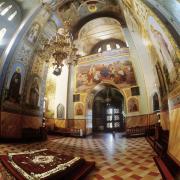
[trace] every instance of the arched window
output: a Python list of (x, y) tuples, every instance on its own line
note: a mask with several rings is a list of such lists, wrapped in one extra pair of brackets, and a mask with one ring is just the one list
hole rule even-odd
[(5, 0), (2, 2), (0, 2), (0, 26), (1, 24), (0, 31), (0, 56), (1, 54), (5, 48), (9, 43), (9, 42), (19, 26), (22, 20), (22, 13), (21, 8), (18, 3), (14, 0)]
[(6, 28), (2, 28), (0, 31), (0, 43), (1, 41), (5, 35), (7, 30)]
[(2, 16), (4, 16), (12, 7), (12, 5), (9, 5), (9, 6), (2, 10), (0, 14)]
[(5, 3), (6, 2), (1, 2), (0, 5), (1, 8)]
[(109, 51), (122, 48), (125, 47), (127, 47), (126, 43), (118, 39), (106, 39), (108, 40), (104, 40), (97, 43), (92, 49), (90, 54), (99, 53), (101, 53), (105, 51)]
[(98, 50), (98, 52), (99, 54), (102, 50), (101, 46)]
[(60, 119), (64, 119), (64, 106), (61, 104), (60, 103), (57, 107), (57, 118)]
[(156, 111), (160, 110), (159, 105), (159, 101), (158, 94), (156, 92), (153, 96), (153, 110)]
[(120, 49), (120, 45), (118, 44), (116, 44), (116, 49)]
[(8, 21), (12, 21), (16, 15), (17, 13), (17, 11), (15, 11), (15, 12), (11, 14), (8, 18)]
[(111, 45), (109, 44), (106, 45), (106, 50), (109, 51), (111, 50)]

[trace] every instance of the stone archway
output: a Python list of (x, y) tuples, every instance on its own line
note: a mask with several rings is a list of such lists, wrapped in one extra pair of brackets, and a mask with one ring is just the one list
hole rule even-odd
[[(108, 131), (112, 131), (116, 130), (118, 131), (122, 131), (124, 130), (124, 112), (126, 112), (125, 97), (125, 96), (121, 90), (115, 85), (108, 83), (101, 83), (94, 87), (90, 92), (87, 97), (86, 104), (86, 128), (87, 134), (88, 134), (92, 133), (94, 129), (94, 119), (93, 115), (94, 103), (98, 94), (99, 93), (104, 90), (108, 87), (111, 87), (113, 91), (117, 93), (121, 97), (122, 105), (120, 106), (116, 105), (118, 104), (117, 101), (114, 103), (110, 103), (110, 105), (107, 109), (111, 107), (113, 108), (113, 112), (114, 111), (119, 108), (119, 112), (121, 113), (116, 113), (123, 117), (121, 117), (123, 121), (121, 123), (119, 122), (117, 123), (120, 123), (120, 126), (119, 128), (118, 126), (112, 129), (113, 128), (106, 128), (108, 127), (103, 128), (99, 127), (100, 128), (95, 128), (95, 129), (99, 131), (99, 130)], [(101, 108), (102, 110), (102, 105)], [(108, 123), (107, 120), (106, 122)], [(113, 121), (112, 123), (114, 123)]]

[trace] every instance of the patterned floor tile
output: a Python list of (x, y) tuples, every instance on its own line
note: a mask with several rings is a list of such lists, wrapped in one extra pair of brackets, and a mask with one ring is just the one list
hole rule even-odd
[[(46, 148), (61, 153), (77, 156), (83, 157), (88, 160), (92, 160), (96, 162), (96, 167), (86, 178), (86, 180), (99, 180), (104, 179), (111, 180), (120, 180), (124, 179), (129, 180), (161, 180), (162, 178), (153, 160), (153, 156), (155, 156), (155, 153), (145, 139), (146, 138), (136, 138), (128, 139), (121, 136), (121, 134), (116, 133), (115, 135), (111, 134), (98, 134), (91, 137), (83, 138), (75, 138), (55, 136), (49, 136), (47, 141), (35, 143), (19, 144), (0, 144), (0, 154), (6, 154), (9, 152), (16, 152)], [(8, 173), (4, 167), (0, 163), (0, 179), (6, 180), (10, 180), (14, 178)]]

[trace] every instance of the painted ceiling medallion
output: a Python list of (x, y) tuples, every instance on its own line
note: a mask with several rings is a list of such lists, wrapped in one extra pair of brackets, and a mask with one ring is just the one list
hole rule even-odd
[(89, 12), (93, 13), (97, 11), (97, 7), (95, 3), (90, 3), (88, 4), (87, 4)]
[(33, 160), (32, 159), (33, 163), (38, 164), (48, 164), (52, 162), (53, 162), (54, 158), (54, 156), (48, 156), (38, 155), (40, 156), (35, 156)]

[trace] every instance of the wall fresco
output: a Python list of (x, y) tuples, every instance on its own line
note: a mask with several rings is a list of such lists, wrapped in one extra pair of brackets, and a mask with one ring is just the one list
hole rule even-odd
[(23, 64), (17, 63), (15, 64), (14, 64), (9, 75), (9, 77), (8, 81), (4, 90), (4, 94), (3, 98), (4, 98), (3, 108), (4, 110), (8, 110), (19, 111), (20, 109), (20, 107), (18, 107), (22, 99), (21, 100), (22, 90), (24, 82), (25, 69)]
[(40, 32), (40, 30), (41, 28), (39, 23), (35, 22), (33, 24), (27, 33), (26, 36), (27, 41), (33, 45), (35, 43), (36, 43), (38, 36)]
[(136, 81), (131, 61), (125, 60), (118, 60), (116, 61), (104, 61), (92, 63), (85, 65), (79, 65), (77, 69), (77, 73), (76, 76), (77, 80), (76, 83), (77, 91), (80, 92), (86, 92), (86, 91), (91, 89), (96, 85), (102, 82), (110, 82), (115, 84), (120, 88), (128, 87), (134, 85), (136, 85)]
[(160, 108), (161, 110), (160, 115), (161, 125), (164, 130), (169, 130), (170, 132), (168, 149), (170, 154), (176, 161), (179, 165), (180, 160), (179, 151), (179, 130), (179, 105), (179, 101), (180, 90), (179, 92), (180, 84), (180, 50), (172, 34), (161, 20), (157, 15), (142, 2), (144, 1), (136, 0), (132, 1), (131, 8), (128, 4), (129, 0), (123, 0), (125, 3), (127, 11), (131, 12), (131, 16), (135, 18), (139, 22), (141, 29), (136, 35), (140, 36), (144, 41), (146, 47), (148, 51), (150, 59), (149, 59), (154, 67), (155, 73), (156, 78), (158, 82), (157, 85), (159, 92), (157, 92), (160, 96)]
[(167, 83), (169, 91), (171, 91), (174, 87), (174, 82), (176, 81), (177, 75), (176, 70), (174, 64), (176, 59), (175, 55), (175, 51), (172, 45), (162, 29), (155, 19), (151, 16), (149, 16), (147, 22), (148, 20), (148, 31), (150, 35), (151, 41), (157, 52), (159, 56), (161, 67), (162, 65), (163, 72), (165, 76)]

